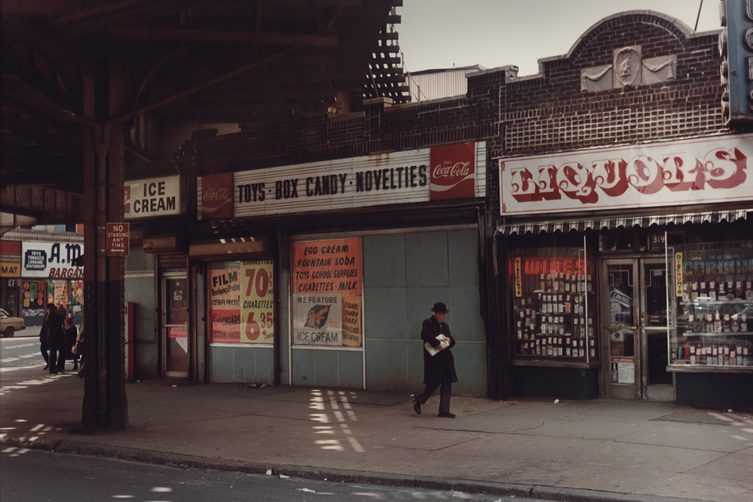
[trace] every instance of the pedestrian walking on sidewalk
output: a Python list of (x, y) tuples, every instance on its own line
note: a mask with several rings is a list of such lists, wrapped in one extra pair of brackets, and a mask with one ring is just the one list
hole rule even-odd
[(49, 350), (49, 374), (56, 374), (64, 371), (64, 366), (67, 350), (65, 346), (65, 341), (63, 323), (64, 317), (64, 309), (60, 309), (52, 306), (48, 320), (47, 339)]
[(39, 338), (40, 344), (40, 350), (45, 362), (44, 371), (49, 368), (49, 353), (48, 337), (50, 318), (51, 314), (55, 309), (54, 305), (51, 302), (46, 308), (42, 326), (40, 330)]
[(449, 326), (444, 320), (449, 311), (444, 303), (436, 302), (432, 308), (433, 316), (423, 321), (421, 336), (424, 343), (424, 381), (425, 387), (424, 391), (413, 398), (413, 409), (417, 414), (421, 415), (421, 408), (439, 387), (440, 391), (439, 417), (450, 418), (455, 418), (454, 414), (450, 412), (451, 390), (451, 384), (457, 382), (457, 375), (455, 370), (453, 354), (450, 349), (455, 346), (455, 340), (451, 335)]
[(64, 321), (64, 338), (66, 353), (64, 361), (67, 359), (72, 359), (74, 363), (73, 370), (78, 370), (78, 355), (73, 350), (78, 337), (77, 329), (71, 317), (66, 317)]

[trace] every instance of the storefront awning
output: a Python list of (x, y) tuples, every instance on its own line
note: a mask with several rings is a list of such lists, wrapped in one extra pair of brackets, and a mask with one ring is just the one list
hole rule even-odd
[(753, 209), (738, 209), (735, 210), (699, 212), (627, 217), (610, 216), (601, 218), (565, 219), (519, 223), (512, 223), (498, 227), (497, 232), (506, 235), (519, 235), (545, 233), (640, 227), (644, 227), (685, 224), (716, 223), (724, 221), (731, 222), (745, 219), (749, 214), (753, 214)]

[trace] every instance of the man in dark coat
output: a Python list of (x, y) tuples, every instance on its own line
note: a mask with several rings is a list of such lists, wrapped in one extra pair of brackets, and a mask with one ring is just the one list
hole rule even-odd
[[(445, 303), (438, 302), (433, 305), (432, 309), (433, 315), (429, 318), (423, 321), (421, 336), (424, 343), (439, 351), (432, 356), (426, 348), (424, 352), (424, 379), (425, 389), (421, 394), (414, 396), (413, 407), (417, 414), (421, 415), (421, 407), (433, 394), (440, 387), (439, 417), (455, 418), (454, 414), (450, 412), (451, 384), (457, 381), (457, 375), (454, 366), (454, 358), (450, 350), (455, 344), (455, 339), (451, 336), (449, 325), (443, 321), (448, 312)], [(436, 338), (440, 335), (444, 335), (444, 340)]]
[(47, 370), (49, 366), (49, 357), (48, 353), (49, 351), (48, 338), (50, 318), (51, 314), (55, 309), (53, 304), (48, 304), (46, 309), (42, 326), (40, 330), (39, 338), (40, 344), (40, 350), (45, 362), (44, 370)]
[(56, 374), (64, 371), (65, 358), (67, 353), (65, 345), (63, 322), (65, 314), (61, 310), (53, 306), (49, 316), (47, 330), (49, 353), (49, 374)]

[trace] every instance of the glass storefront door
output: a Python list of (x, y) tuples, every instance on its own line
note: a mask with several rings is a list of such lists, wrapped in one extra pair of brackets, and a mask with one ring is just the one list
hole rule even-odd
[(668, 363), (667, 275), (664, 258), (629, 258), (625, 259), (605, 259), (602, 264), (602, 275), (604, 283), (602, 289), (602, 337), (608, 354), (605, 379), (608, 397), (631, 399), (673, 400), (672, 375), (666, 371)]
[(189, 364), (188, 309), (188, 285), (186, 271), (172, 272), (164, 274), (161, 281), (161, 308), (162, 366), (164, 375), (171, 377), (188, 377)]

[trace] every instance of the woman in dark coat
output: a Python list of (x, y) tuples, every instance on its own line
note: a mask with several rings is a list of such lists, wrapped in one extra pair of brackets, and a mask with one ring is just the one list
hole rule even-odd
[[(454, 365), (454, 358), (450, 349), (455, 346), (455, 339), (451, 336), (449, 325), (443, 321), (448, 311), (444, 303), (438, 302), (432, 308), (433, 316), (423, 321), (421, 337), (424, 343), (435, 349), (440, 349), (432, 357), (428, 349), (424, 349), (424, 377), (425, 389), (421, 394), (414, 396), (413, 408), (416, 413), (421, 415), (421, 405), (425, 403), (438, 388), (440, 389), (439, 417), (455, 418), (454, 414), (450, 412), (451, 384), (458, 381)], [(444, 335), (444, 341), (436, 337), (440, 335)]]

